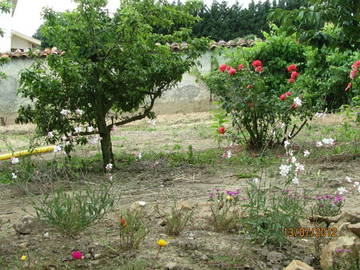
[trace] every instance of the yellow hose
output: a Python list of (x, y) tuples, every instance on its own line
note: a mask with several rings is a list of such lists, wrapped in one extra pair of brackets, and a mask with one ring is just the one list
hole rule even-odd
[(54, 151), (55, 146), (49, 146), (45, 147), (42, 147), (36, 148), (30, 151), (26, 150), (22, 151), (0, 155), (0, 160), (5, 160), (9, 159), (13, 157), (17, 157), (29, 155), (40, 153), (44, 153), (52, 151)]

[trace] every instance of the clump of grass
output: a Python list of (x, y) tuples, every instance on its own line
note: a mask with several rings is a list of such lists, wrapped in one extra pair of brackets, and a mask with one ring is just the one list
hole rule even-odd
[(101, 185), (99, 189), (92, 189), (88, 187), (83, 191), (76, 191), (72, 193), (67, 193), (62, 189), (56, 191), (52, 197), (46, 195), (40, 202), (33, 202), (37, 217), (55, 227), (63, 233), (72, 237), (85, 229), (95, 221), (101, 218), (113, 207), (115, 199), (111, 193), (111, 185)]
[(117, 222), (119, 233), (120, 240), (119, 243), (120, 249), (124, 249), (126, 250), (131, 249), (135, 249), (139, 248), (140, 244), (144, 242), (145, 238), (149, 232), (144, 223), (142, 219), (143, 213), (141, 209), (129, 210), (129, 209), (121, 213), (119, 220)]
[(176, 201), (175, 200), (170, 210), (170, 212), (166, 212), (162, 210), (161, 211), (158, 204), (155, 208), (159, 215), (164, 217), (165, 221), (165, 232), (169, 235), (175, 236), (180, 235), (180, 234), (184, 229), (191, 219), (192, 219), (194, 211), (190, 208), (183, 206), (179, 207)]

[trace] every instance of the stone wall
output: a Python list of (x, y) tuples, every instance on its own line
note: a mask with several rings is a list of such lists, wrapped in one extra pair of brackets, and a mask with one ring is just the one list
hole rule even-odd
[[(197, 82), (195, 77), (187, 72), (183, 77), (182, 81), (175, 87), (166, 91), (162, 97), (155, 104), (154, 110), (157, 114), (176, 113), (186, 113), (203, 111), (207, 111), (212, 107), (212, 103), (210, 100), (210, 93), (204, 84), (200, 82)], [(12, 123), (16, 116), (16, 111), (20, 105), (29, 102), (17, 96), (17, 91), (19, 76), (20, 72), (31, 65), (35, 60), (33, 59), (20, 57), (22, 58), (12, 58), (4, 65), (0, 69), (8, 75), (8, 79), (0, 81), (0, 117), (5, 117), (8, 123)], [(199, 59), (201, 66), (197, 66), (202, 74), (209, 72), (211, 68), (210, 57), (211, 59), (211, 52), (206, 53)]]

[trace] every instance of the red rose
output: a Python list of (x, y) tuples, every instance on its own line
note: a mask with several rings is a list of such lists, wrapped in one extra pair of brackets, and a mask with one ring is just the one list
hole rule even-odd
[(252, 62), (252, 66), (255, 68), (261, 66), (262, 66), (262, 62), (260, 60), (256, 60)]
[(243, 64), (239, 64), (237, 69), (240, 71), (241, 70), (245, 67), (244, 66)]
[(292, 94), (292, 92), (285, 92), (286, 97), (287, 96), (291, 96)]
[(288, 80), (288, 83), (294, 83), (295, 81), (295, 79), (291, 78)]
[(82, 259), (83, 258), (83, 254), (79, 251), (73, 251), (71, 254), (73, 259)]
[(220, 126), (218, 129), (218, 131), (220, 134), (224, 134), (225, 132), (225, 127), (224, 126)]
[(284, 101), (286, 98), (287, 97), (286, 94), (281, 94), (279, 97), (280, 100)]
[(297, 66), (293, 64), (291, 65), (289, 65), (287, 71), (288, 69), (289, 74), (290, 73), (297, 71)]
[(291, 73), (291, 79), (292, 79), (296, 80), (299, 74), (295, 71)]
[(354, 79), (357, 75), (358, 71), (356, 70), (352, 70), (350, 73), (350, 77), (349, 75), (350, 79)]
[(236, 72), (237, 71), (233, 68), (230, 68), (228, 71), (229, 76), (230, 75), (234, 75)]
[(248, 85), (247, 88), (250, 89), (254, 87), (253, 85)]
[(255, 69), (255, 71), (261, 73), (263, 71), (263, 67), (261, 66), (257, 66)]
[(297, 106), (294, 102), (291, 106), (291, 109), (296, 109), (297, 107)]
[(223, 72), (226, 70), (227, 66), (226, 64), (221, 64), (223, 65), (220, 65), (219, 69), (222, 73)]

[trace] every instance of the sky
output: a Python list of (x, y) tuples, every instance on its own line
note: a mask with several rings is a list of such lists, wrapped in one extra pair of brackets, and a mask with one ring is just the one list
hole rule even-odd
[[(12, 22), (11, 28), (26, 35), (31, 36), (34, 34), (42, 22), (41, 17), (41, 11), (43, 7), (49, 7), (57, 11), (62, 11), (74, 9), (75, 5), (72, 0), (18, 0), (18, 4)], [(115, 11), (119, 4), (119, 0), (108, 0), (108, 7), (110, 11)], [(250, 0), (238, 0), (239, 4), (245, 7), (252, 1)], [(234, 4), (237, 0), (226, 0), (230, 5)], [(204, 0), (205, 4), (211, 5), (212, 0)]]

